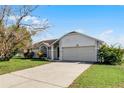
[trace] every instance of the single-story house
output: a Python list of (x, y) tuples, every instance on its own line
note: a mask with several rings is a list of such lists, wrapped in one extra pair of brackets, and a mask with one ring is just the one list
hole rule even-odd
[(52, 60), (69, 61), (89, 61), (96, 62), (97, 60), (97, 53), (100, 46), (100, 45), (104, 43), (104, 42), (100, 40), (90, 36), (77, 32), (73, 31), (73, 32), (68, 33), (63, 36), (62, 37), (58, 39), (46, 40), (36, 43), (33, 46), (33, 51), (35, 51), (35, 56), (34, 56), (35, 58), (38, 57), (36, 53), (38, 51), (43, 51), (45, 55), (45, 57), (46, 57)]

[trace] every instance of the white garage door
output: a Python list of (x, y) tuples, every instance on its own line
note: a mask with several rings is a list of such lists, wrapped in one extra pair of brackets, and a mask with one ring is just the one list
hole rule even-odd
[(64, 47), (62, 49), (62, 59), (64, 60), (77, 61), (96, 61), (97, 60), (96, 51), (94, 46), (90, 46), (86, 47), (68, 47), (70, 48)]

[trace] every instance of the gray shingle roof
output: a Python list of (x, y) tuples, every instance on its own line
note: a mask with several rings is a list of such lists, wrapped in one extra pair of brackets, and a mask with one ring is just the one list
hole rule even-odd
[(32, 48), (36, 48), (40, 47), (40, 45), (44, 43), (46, 45), (49, 47), (52, 43), (56, 41), (58, 39), (53, 39), (49, 40), (44, 40), (37, 43), (33, 44)]

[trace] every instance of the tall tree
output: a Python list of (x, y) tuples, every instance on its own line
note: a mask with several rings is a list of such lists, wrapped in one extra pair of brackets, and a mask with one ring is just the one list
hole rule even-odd
[[(41, 23), (43, 24), (41, 24), (28, 22), (29, 23), (24, 22), (24, 19), (29, 16), (33, 16), (30, 14), (39, 6), (17, 6), (19, 7), (15, 6), (14, 7), (12, 6), (0, 6), (0, 56), (2, 59), (3, 60), (8, 60), (12, 57), (14, 52), (18, 49), (20, 48), (29, 47), (29, 46), (31, 43), (31, 37), (37, 34), (38, 34), (38, 32), (44, 31), (48, 28), (49, 28), (48, 20), (45, 21)], [(16, 19), (12, 22), (10, 21), (9, 17), (13, 17), (12, 16)], [(18, 8), (15, 8), (16, 7)]]

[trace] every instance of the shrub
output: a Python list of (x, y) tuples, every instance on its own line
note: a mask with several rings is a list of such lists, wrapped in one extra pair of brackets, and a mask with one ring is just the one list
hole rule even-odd
[(28, 49), (25, 53), (24, 51), (24, 57), (27, 58), (33, 58), (34, 54), (34, 52)]
[(43, 57), (44, 53), (42, 51), (38, 51), (37, 54), (39, 58)]
[(18, 50), (19, 49), (16, 49), (7, 54), (0, 54), (0, 61), (8, 61), (17, 54)]
[(124, 52), (124, 50), (119, 47), (114, 47), (113, 45), (111, 46), (106, 45), (102, 45), (98, 51), (98, 59), (100, 63), (109, 64), (115, 65), (118, 64), (122, 64), (123, 60)]

